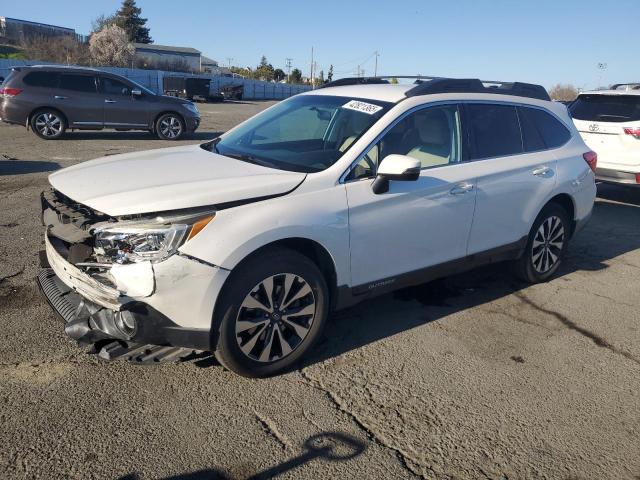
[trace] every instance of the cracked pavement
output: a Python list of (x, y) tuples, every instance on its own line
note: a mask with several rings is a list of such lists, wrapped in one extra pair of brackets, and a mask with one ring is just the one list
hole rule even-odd
[[(46, 185), (47, 172), (98, 156), (174, 145), (139, 133), (77, 132), (58, 142), (43, 142), (21, 127), (0, 125), (0, 400), (0, 470), (5, 478), (207, 479), (278, 478), (405, 478), (464, 479), (469, 478), (640, 479), (640, 192), (601, 185), (592, 221), (574, 240), (560, 274), (549, 283), (529, 286), (516, 282), (505, 265), (496, 265), (384, 296), (332, 315), (324, 336), (300, 370), (268, 380), (247, 380), (225, 371), (208, 356), (179, 364), (139, 366), (121, 362), (105, 363), (87, 354), (67, 338), (34, 283), (42, 239), (38, 194)], [(180, 143), (196, 143), (211, 138), (267, 106), (268, 102), (202, 105), (203, 125), (197, 136)]]

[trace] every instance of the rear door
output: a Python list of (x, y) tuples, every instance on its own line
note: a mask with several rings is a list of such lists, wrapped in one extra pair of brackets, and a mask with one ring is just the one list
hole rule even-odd
[(149, 107), (148, 96), (145, 96), (145, 92), (138, 96), (132, 95), (133, 85), (109, 76), (100, 76), (100, 90), (104, 97), (104, 119), (105, 127), (140, 128), (145, 128), (149, 127)]
[(598, 154), (598, 167), (623, 170), (627, 168), (640, 166), (640, 94), (620, 94), (585, 94), (579, 95), (575, 102), (571, 105), (570, 110), (574, 122), (585, 142), (589, 147)]
[[(469, 242), (469, 255), (501, 248), (518, 248), (525, 237), (542, 204), (556, 187), (556, 157), (552, 150), (547, 149), (542, 138), (542, 133), (535, 129), (524, 128), (530, 120), (531, 115), (524, 115), (521, 122), (516, 105), (496, 103), (467, 103), (465, 107), (465, 124), (469, 130), (473, 168), (477, 181), (476, 207)], [(565, 127), (567, 134), (565, 142), (571, 137)]]
[(103, 126), (103, 121), (104, 101), (103, 97), (97, 90), (97, 79), (95, 75), (91, 73), (62, 72), (59, 76), (58, 90), (54, 95), (53, 105), (64, 113), (68, 120), (71, 126), (81, 127), (100, 128)]

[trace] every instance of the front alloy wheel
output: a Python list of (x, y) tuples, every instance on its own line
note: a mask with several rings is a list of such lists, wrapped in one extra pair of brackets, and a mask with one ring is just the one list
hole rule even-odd
[(316, 304), (314, 294), (306, 281), (300, 276), (290, 273), (284, 273), (268, 277), (258, 284), (246, 296), (239, 310), (235, 326), (237, 343), (243, 353), (250, 359), (260, 362), (269, 362), (283, 358), (291, 354), (303, 341), (308, 334), (315, 317)]
[(320, 334), (328, 313), (328, 290), (322, 274), (310, 259), (294, 251), (280, 249), (249, 259), (232, 273), (214, 313), (214, 331), (218, 332), (215, 354), (220, 363), (229, 369), (244, 376), (253, 377), (269, 376), (289, 368), (307, 351)]
[(165, 140), (176, 140), (180, 138), (184, 132), (184, 122), (180, 117), (174, 114), (165, 114), (158, 119), (156, 129), (158, 137)]

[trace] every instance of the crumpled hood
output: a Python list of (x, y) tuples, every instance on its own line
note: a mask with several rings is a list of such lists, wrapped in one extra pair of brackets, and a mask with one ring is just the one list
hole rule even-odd
[(198, 144), (109, 156), (89, 161), (57, 171), (49, 176), (49, 181), (54, 188), (75, 201), (112, 216), (156, 212), (218, 204), (287, 193), (297, 187), (304, 179), (307, 174), (273, 169), (230, 158), (204, 150)]

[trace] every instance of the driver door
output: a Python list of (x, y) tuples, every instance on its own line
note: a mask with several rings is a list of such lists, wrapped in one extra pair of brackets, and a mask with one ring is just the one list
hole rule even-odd
[[(454, 104), (423, 108), (407, 115), (384, 134), (355, 167), (345, 183), (349, 208), (352, 287), (368, 290), (393, 283), (403, 274), (418, 273), (422, 269), (465, 257), (474, 212), (476, 192), (471, 164), (463, 162), (459, 106)], [(372, 169), (389, 154), (407, 155), (421, 160), (422, 168), (418, 181), (390, 181), (389, 192), (375, 195), (371, 187), (373, 175)]]
[(139, 96), (132, 95), (132, 86), (117, 79), (111, 77), (101, 76), (100, 83), (101, 92), (104, 96), (104, 126), (107, 128), (147, 128), (150, 126), (148, 98), (143, 94)]

